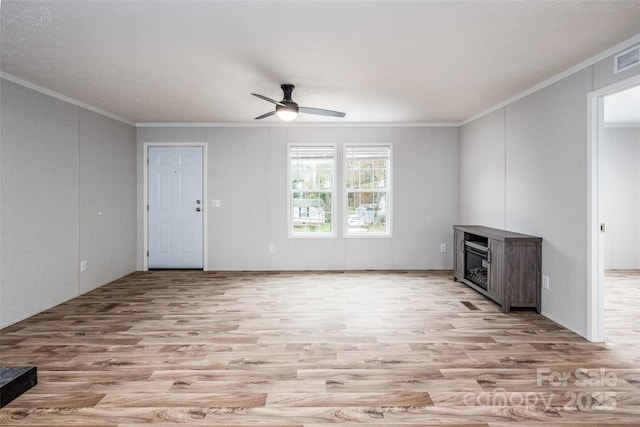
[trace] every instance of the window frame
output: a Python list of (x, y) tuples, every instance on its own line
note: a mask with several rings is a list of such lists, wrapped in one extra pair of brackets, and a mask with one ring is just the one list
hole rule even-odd
[[(287, 146), (287, 203), (287, 229), (289, 238), (337, 238), (336, 216), (337, 204), (337, 189), (336, 184), (338, 181), (337, 170), (338, 152), (336, 143), (288, 143)], [(332, 173), (332, 188), (328, 191), (315, 189), (313, 190), (304, 190), (311, 192), (324, 192), (331, 194), (331, 231), (327, 232), (295, 232), (293, 220), (293, 195), (296, 191), (292, 188), (292, 165), (291, 150), (296, 147), (314, 147), (331, 148), (333, 156)]]
[[(342, 159), (343, 164), (342, 171), (342, 189), (343, 213), (342, 217), (343, 225), (343, 236), (346, 238), (392, 238), (393, 210), (393, 144), (388, 142), (361, 142), (357, 143), (344, 143)], [(387, 216), (387, 231), (383, 232), (365, 232), (349, 231), (348, 222), (348, 196), (351, 191), (347, 187), (348, 171), (348, 162), (347, 155), (350, 147), (387, 147), (389, 151), (388, 168), (386, 177), (388, 181), (386, 188), (386, 192), (388, 197), (385, 201), (385, 208)]]

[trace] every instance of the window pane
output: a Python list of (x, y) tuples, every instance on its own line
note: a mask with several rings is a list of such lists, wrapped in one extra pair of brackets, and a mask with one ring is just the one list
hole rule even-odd
[(377, 168), (379, 169), (374, 169), (373, 174), (374, 172), (374, 178), (373, 182), (374, 184), (373, 188), (378, 189), (385, 189), (387, 180), (386, 179), (386, 169), (381, 169)]
[(333, 188), (333, 160), (329, 161), (324, 160), (316, 164), (316, 173), (314, 179), (314, 189), (329, 189)]
[(353, 145), (345, 147), (345, 172), (346, 212), (347, 234), (371, 233), (388, 234), (390, 221), (389, 215), (390, 161), (391, 146), (387, 145)]
[(334, 169), (335, 147), (331, 145), (289, 145), (290, 174), (290, 196), (291, 218), (290, 228), (293, 234), (333, 234), (332, 226), (333, 210), (332, 202), (334, 187)]
[(359, 177), (360, 171), (357, 162), (353, 161), (348, 163), (349, 164), (346, 170), (346, 187), (350, 189), (351, 188), (359, 188), (359, 184), (360, 180)]
[(334, 148), (321, 146), (292, 146), (290, 149), (291, 174), (291, 188), (295, 190), (328, 189), (333, 188)]
[(373, 170), (366, 166), (360, 169), (360, 177), (359, 188), (362, 189), (372, 189), (373, 187)]
[(293, 192), (292, 206), (293, 210), (292, 214), (293, 228), (294, 232), (332, 232), (332, 197), (331, 193)]
[(306, 160), (292, 160), (291, 167), (291, 189), (296, 190), (329, 189), (333, 188), (333, 161), (321, 160), (322, 161)]
[(386, 201), (389, 195), (385, 192), (349, 192), (347, 195), (347, 224), (349, 232), (373, 232), (384, 233), (388, 231), (387, 224), (387, 208)]

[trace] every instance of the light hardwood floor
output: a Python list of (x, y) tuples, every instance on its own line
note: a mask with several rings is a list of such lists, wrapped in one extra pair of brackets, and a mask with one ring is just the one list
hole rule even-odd
[(499, 307), (467, 287), (452, 280), (449, 272), (239, 273), (160, 271), (136, 273), (0, 331), (0, 365), (38, 365), (39, 384), (0, 411), (0, 425), (81, 426), (127, 426), (188, 424), (242, 426), (315, 426), (348, 424), (420, 426), (445, 424), (463, 426), (577, 425), (640, 425), (640, 322), (636, 312), (640, 298), (640, 272), (624, 271), (609, 273), (607, 289), (607, 343), (591, 343), (530, 310), (503, 314)]

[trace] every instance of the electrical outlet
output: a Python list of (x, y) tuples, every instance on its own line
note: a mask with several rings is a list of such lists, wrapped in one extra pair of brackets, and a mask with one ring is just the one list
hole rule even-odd
[(548, 276), (544, 275), (542, 277), (542, 286), (543, 288), (548, 290), (550, 289), (549, 278)]
[(269, 247), (269, 252), (272, 253), (272, 254), (276, 252), (276, 249), (275, 244), (270, 244)]
[(212, 207), (217, 208), (221, 207), (221, 200), (217, 199), (213, 199), (212, 202)]
[(81, 260), (80, 265), (80, 272), (85, 272), (87, 269), (87, 260)]
[(444, 243), (442, 243), (440, 247), (440, 252), (442, 253), (446, 253), (447, 249), (446, 248), (446, 244)]

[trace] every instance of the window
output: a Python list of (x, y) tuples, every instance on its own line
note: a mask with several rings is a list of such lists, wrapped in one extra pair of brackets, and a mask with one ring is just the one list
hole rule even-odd
[(303, 237), (314, 236), (336, 236), (333, 225), (334, 211), (334, 195), (335, 155), (336, 149), (334, 145), (289, 145), (289, 224), (290, 236), (299, 236)]
[(387, 144), (367, 145), (361, 144), (345, 145), (345, 186), (346, 236), (356, 235), (391, 236), (391, 145)]

